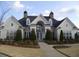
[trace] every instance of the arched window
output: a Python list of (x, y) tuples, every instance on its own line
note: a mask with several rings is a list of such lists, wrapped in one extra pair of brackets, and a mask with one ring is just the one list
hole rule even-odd
[(27, 18), (26, 23), (26, 25), (30, 25), (30, 20), (31, 19)]

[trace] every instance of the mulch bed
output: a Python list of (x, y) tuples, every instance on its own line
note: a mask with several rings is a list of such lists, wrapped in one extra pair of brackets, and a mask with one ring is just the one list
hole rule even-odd
[(7, 45), (19, 47), (32, 48), (40, 48), (38, 44), (36, 42), (36, 44), (24, 43), (18, 43), (14, 42), (16, 43), (6, 42), (1, 42), (0, 44), (3, 45)]
[(71, 46), (60, 45), (58, 46), (53, 46), (53, 48), (59, 48), (57, 49), (62, 48), (70, 48)]

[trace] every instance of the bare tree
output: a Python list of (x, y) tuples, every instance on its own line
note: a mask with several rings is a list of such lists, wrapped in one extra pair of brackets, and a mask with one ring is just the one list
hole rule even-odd
[(7, 13), (8, 13), (10, 9), (3, 11), (1, 15), (0, 16), (0, 25), (3, 19), (6, 14)]
[[(11, 7), (6, 7), (7, 6), (3, 7), (1, 6), (2, 2), (0, 2), (0, 12), (2, 13), (0, 14), (0, 26), (5, 15), (11, 10)], [(5, 7), (6, 7), (6, 8)]]

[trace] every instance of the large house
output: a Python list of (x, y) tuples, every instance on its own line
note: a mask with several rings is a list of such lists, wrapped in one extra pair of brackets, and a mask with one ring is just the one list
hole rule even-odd
[(15, 34), (18, 29), (21, 30), (22, 34), (22, 38), (24, 38), (24, 36), (29, 37), (29, 35), (33, 28), (35, 31), (36, 37), (38, 41), (42, 41), (45, 37), (47, 29), (48, 31), (49, 29), (52, 33), (53, 38), (57, 39), (59, 42), (60, 38), (59, 40), (60, 36), (60, 34), (61, 30), (62, 30), (64, 34), (64, 38), (66, 39), (70, 39), (72, 37), (73, 40), (75, 37), (75, 33), (78, 33), (79, 31), (77, 27), (71, 22), (69, 18), (67, 18), (67, 17), (60, 21), (56, 20), (54, 17), (54, 13), (52, 12), (50, 12), (49, 16), (44, 16), (41, 14), (37, 16), (28, 16), (28, 15), (27, 11), (24, 11), (24, 15), (22, 19), (18, 20), (13, 16), (9, 17), (6, 21), (6, 22), (1, 25), (0, 28), (0, 39), (1, 39), (5, 40), (8, 35), (10, 40), (11, 38), (11, 40), (14, 39), (15, 35)]

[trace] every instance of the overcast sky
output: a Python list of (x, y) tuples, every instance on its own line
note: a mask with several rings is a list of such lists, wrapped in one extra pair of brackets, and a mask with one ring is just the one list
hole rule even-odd
[(58, 19), (56, 20), (61, 20), (66, 17), (68, 17), (79, 29), (79, 2), (78, 1), (74, 2), (76, 1), (69, 1), (71, 2), (67, 1), (48, 1), (50, 2), (46, 1), (48, 2), (44, 1), (12, 1), (14, 2), (10, 1), (12, 2), (8, 1), (6, 1), (2, 2), (4, 1), (0, 2), (0, 16), (3, 10), (4, 11), (10, 8), (12, 9), (5, 15), (4, 20), (5, 21), (8, 17), (13, 16), (17, 17), (15, 18), (19, 20), (20, 19), (23, 17), (23, 13), (25, 9), (28, 13), (28, 15), (37, 15), (38, 17), (39, 14), (43, 14), (44, 16), (48, 16), (51, 11), (55, 12), (54, 13), (54, 18)]

